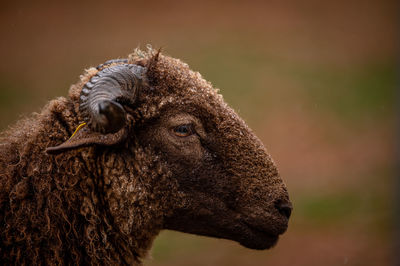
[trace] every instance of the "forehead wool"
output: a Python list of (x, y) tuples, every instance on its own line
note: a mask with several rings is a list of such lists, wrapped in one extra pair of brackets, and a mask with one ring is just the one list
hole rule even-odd
[[(217, 109), (221, 108), (223, 109), (227, 107), (219, 90), (213, 87), (211, 83), (205, 80), (199, 72), (192, 71), (187, 64), (178, 59), (172, 58), (164, 55), (155, 50), (151, 49), (144, 51), (137, 49), (128, 56), (128, 63), (141, 65), (147, 68), (147, 86), (141, 90), (139, 97), (147, 104), (139, 108), (144, 119), (148, 119), (159, 115), (159, 109), (166, 105), (174, 103), (183, 105), (188, 104), (209, 105)], [(79, 96), (83, 86), (99, 71), (93, 67), (86, 70), (84, 74), (80, 76), (80, 82), (70, 87), (69, 96), (75, 103), (77, 108), (79, 103)], [(110, 66), (116, 65), (112, 63)]]

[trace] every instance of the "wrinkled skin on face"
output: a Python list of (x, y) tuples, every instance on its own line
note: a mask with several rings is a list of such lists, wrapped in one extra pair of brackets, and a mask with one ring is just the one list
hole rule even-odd
[[(279, 235), (286, 231), (291, 208), (286, 188), (280, 177), (275, 165), (261, 142), (238, 115), (224, 102), (222, 98), (210, 84), (201, 79), (193, 83), (193, 75), (199, 75), (188, 70), (186, 65), (178, 61), (179, 65), (178, 73), (187, 72), (187, 76), (178, 75), (171, 71), (167, 76), (159, 70), (177, 62), (163, 56), (159, 63), (161, 67), (149, 72), (155, 84), (151, 91), (163, 91), (170, 94), (169, 100), (156, 101), (160, 111), (157, 116), (147, 120), (142, 124), (138, 123), (136, 130), (140, 143), (152, 149), (165, 160), (177, 181), (179, 193), (183, 195), (182, 204), (176, 205), (171, 214), (165, 217), (164, 228), (190, 233), (234, 240), (249, 248), (258, 249), (266, 249), (272, 247), (277, 241)], [(156, 81), (161, 73), (164, 83)], [(286, 211), (282, 211), (281, 206), (285, 206)], [(151, 94), (150, 90), (146, 95)]]

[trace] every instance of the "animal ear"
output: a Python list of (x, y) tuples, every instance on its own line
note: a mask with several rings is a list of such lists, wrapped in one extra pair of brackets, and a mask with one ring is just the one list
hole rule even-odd
[(61, 144), (57, 146), (53, 147), (48, 147), (45, 151), (49, 154), (57, 154), (69, 150), (84, 147), (96, 145), (105, 146), (110, 146), (121, 143), (126, 139), (128, 130), (126, 126), (115, 133), (104, 134), (90, 130), (86, 123), (84, 123), (79, 126), (75, 132), (68, 140)]

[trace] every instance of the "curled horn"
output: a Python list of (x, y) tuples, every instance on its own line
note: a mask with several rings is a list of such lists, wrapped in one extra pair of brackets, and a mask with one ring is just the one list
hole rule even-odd
[(80, 105), (79, 110), (88, 126), (91, 130), (105, 134), (118, 132), (126, 123), (126, 112), (122, 105), (133, 105), (135, 101), (136, 96), (144, 78), (145, 68), (137, 65), (129, 64), (121, 64), (102, 69), (85, 84), (80, 95)]

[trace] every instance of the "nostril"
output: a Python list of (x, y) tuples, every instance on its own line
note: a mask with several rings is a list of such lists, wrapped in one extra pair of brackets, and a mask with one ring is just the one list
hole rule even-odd
[(275, 206), (279, 213), (283, 215), (288, 219), (290, 218), (292, 210), (292, 205), (290, 203), (279, 200), (278, 200), (275, 205)]

